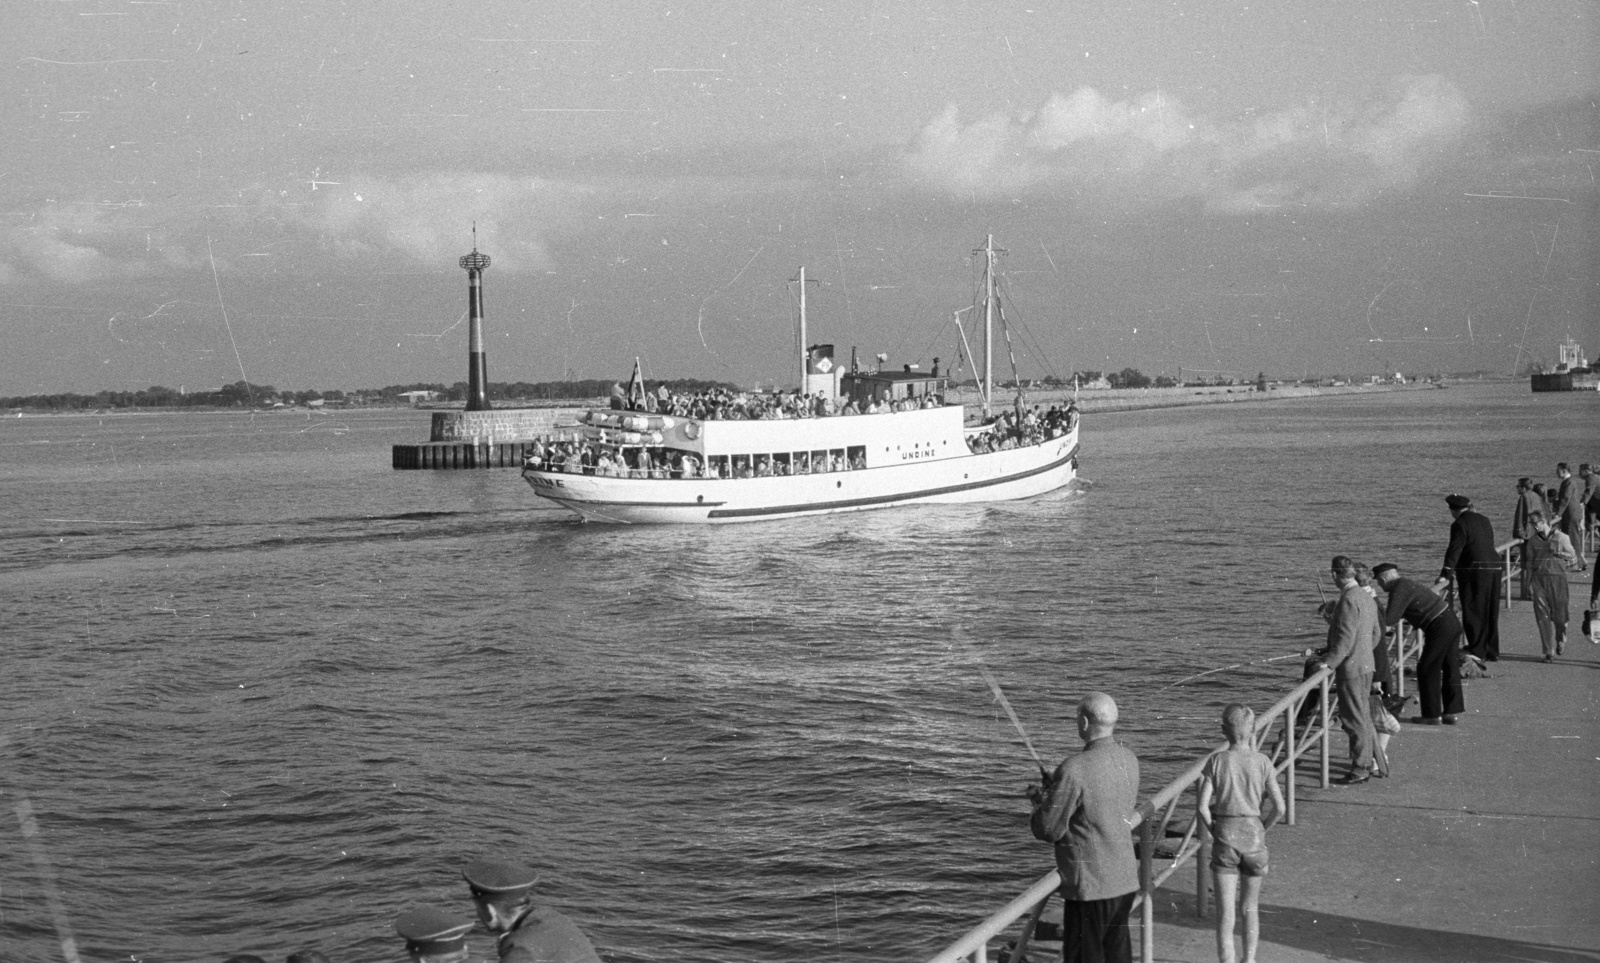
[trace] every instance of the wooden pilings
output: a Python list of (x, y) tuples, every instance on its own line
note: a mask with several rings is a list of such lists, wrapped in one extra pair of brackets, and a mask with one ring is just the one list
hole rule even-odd
[(433, 443), (392, 445), (392, 467), (396, 470), (498, 468), (520, 468), (526, 458), (532, 451), (535, 441), (527, 441), (492, 443)]

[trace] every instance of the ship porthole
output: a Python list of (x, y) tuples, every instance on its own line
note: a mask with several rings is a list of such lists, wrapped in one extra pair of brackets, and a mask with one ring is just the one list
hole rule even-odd
[(704, 500), (704, 495), (697, 495), (697, 504), (703, 504)]
[(836, 488), (842, 488), (842, 481), (836, 481)]

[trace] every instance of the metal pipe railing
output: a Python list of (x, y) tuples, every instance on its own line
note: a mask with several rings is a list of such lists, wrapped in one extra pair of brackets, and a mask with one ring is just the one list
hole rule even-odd
[[(1509, 609), (1511, 605), (1511, 594), (1510, 589), (1512, 577), (1511, 572), (1511, 549), (1522, 544), (1524, 539), (1516, 538), (1495, 547), (1501, 559), (1501, 592), (1504, 608)], [(1525, 591), (1527, 587), (1524, 585), (1520, 587)]]
[[(1140, 911), (1141, 959), (1146, 963), (1154, 960), (1154, 892), (1188, 861), (1206, 850), (1209, 838), (1195, 816), (1167, 865), (1158, 875), (1154, 865), (1156, 840), (1164, 839), (1180, 797), (1192, 789), (1197, 802), (1201, 772), (1211, 755), (1227, 747), (1224, 743), (1196, 760), (1158, 792), (1137, 807), (1131, 827), (1139, 832), (1140, 890), (1134, 904)], [(1254, 732), (1258, 741), (1282, 718), (1284, 731), (1269, 756), (1274, 760), (1274, 772), (1285, 778), (1286, 824), (1296, 824), (1295, 777), (1298, 760), (1310, 749), (1313, 740), (1320, 744), (1320, 786), (1329, 787), (1332, 671), (1323, 666), (1257, 718)], [(1060, 874), (1053, 869), (1021, 894), (936, 955), (927, 963), (988, 963), (988, 942), (1025, 915), (1033, 915), (1017, 945), (1024, 949), (1047, 899), (1061, 888)], [(1204, 860), (1199, 860), (1196, 877), (1197, 910), (1203, 917), (1208, 902), (1210, 881)], [(1303, 734), (1297, 732), (1297, 716), (1314, 690), (1320, 697), (1320, 712), (1314, 724), (1309, 721)], [(1283, 762), (1276, 760), (1281, 750)]]

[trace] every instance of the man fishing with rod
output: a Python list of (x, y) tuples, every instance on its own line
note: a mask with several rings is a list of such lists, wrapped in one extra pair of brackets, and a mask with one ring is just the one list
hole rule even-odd
[(980, 664), (980, 670), (1039, 769), (1044, 785), (1027, 787), (1032, 809), (1029, 826), (1035, 837), (1052, 843), (1061, 880), (1063, 960), (1067, 963), (1132, 963), (1132, 944), (1127, 922), (1140, 884), (1130, 828), (1135, 814), (1139, 784), (1139, 765), (1135, 755), (1112, 738), (1119, 711), (1113, 699), (1105, 693), (1091, 692), (1077, 706), (1077, 726), (1085, 750), (1066, 759), (1049, 775), (993, 675)]

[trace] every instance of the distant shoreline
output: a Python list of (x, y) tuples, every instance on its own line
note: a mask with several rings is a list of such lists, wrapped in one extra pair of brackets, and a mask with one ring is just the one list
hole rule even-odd
[[(1087, 413), (1140, 410), (1225, 403), (1264, 402), (1283, 399), (1420, 390), (1434, 390), (1432, 382), (1401, 384), (1392, 383), (1334, 386), (1288, 385), (1270, 386), (1266, 392), (1260, 392), (1253, 385), (1085, 390), (1077, 394), (1078, 408)], [(1026, 393), (1029, 404), (1054, 404), (1074, 397), (1070, 388)]]
[[(1091, 413), (1194, 406), (1223, 403), (1262, 402), (1283, 399), (1435, 389), (1432, 382), (1415, 382), (1408, 384), (1381, 383), (1332, 386), (1296, 385), (1274, 385), (1262, 394), (1253, 385), (1083, 389), (1076, 393), (1079, 410)], [(395, 404), (309, 408), (298, 406), (267, 408), (210, 407), (204, 406), (56, 410), (39, 408), (9, 408), (0, 417), (77, 416), (103, 417), (139, 414), (254, 414), (258, 415), (313, 414), (327, 416), (366, 411), (410, 411), (431, 413), (463, 410), (455, 406)], [(608, 397), (562, 399), (520, 399), (515, 403), (503, 402), (495, 407), (508, 410), (527, 409), (607, 407)], [(1072, 388), (1052, 387), (1025, 391), (1026, 406), (1058, 404), (1074, 398)], [(970, 388), (953, 389), (947, 397), (973, 409), (980, 404), (976, 390)], [(1497, 380), (1455, 382), (1450, 387), (1501, 382)], [(996, 401), (996, 408), (1010, 406), (1010, 394)]]

